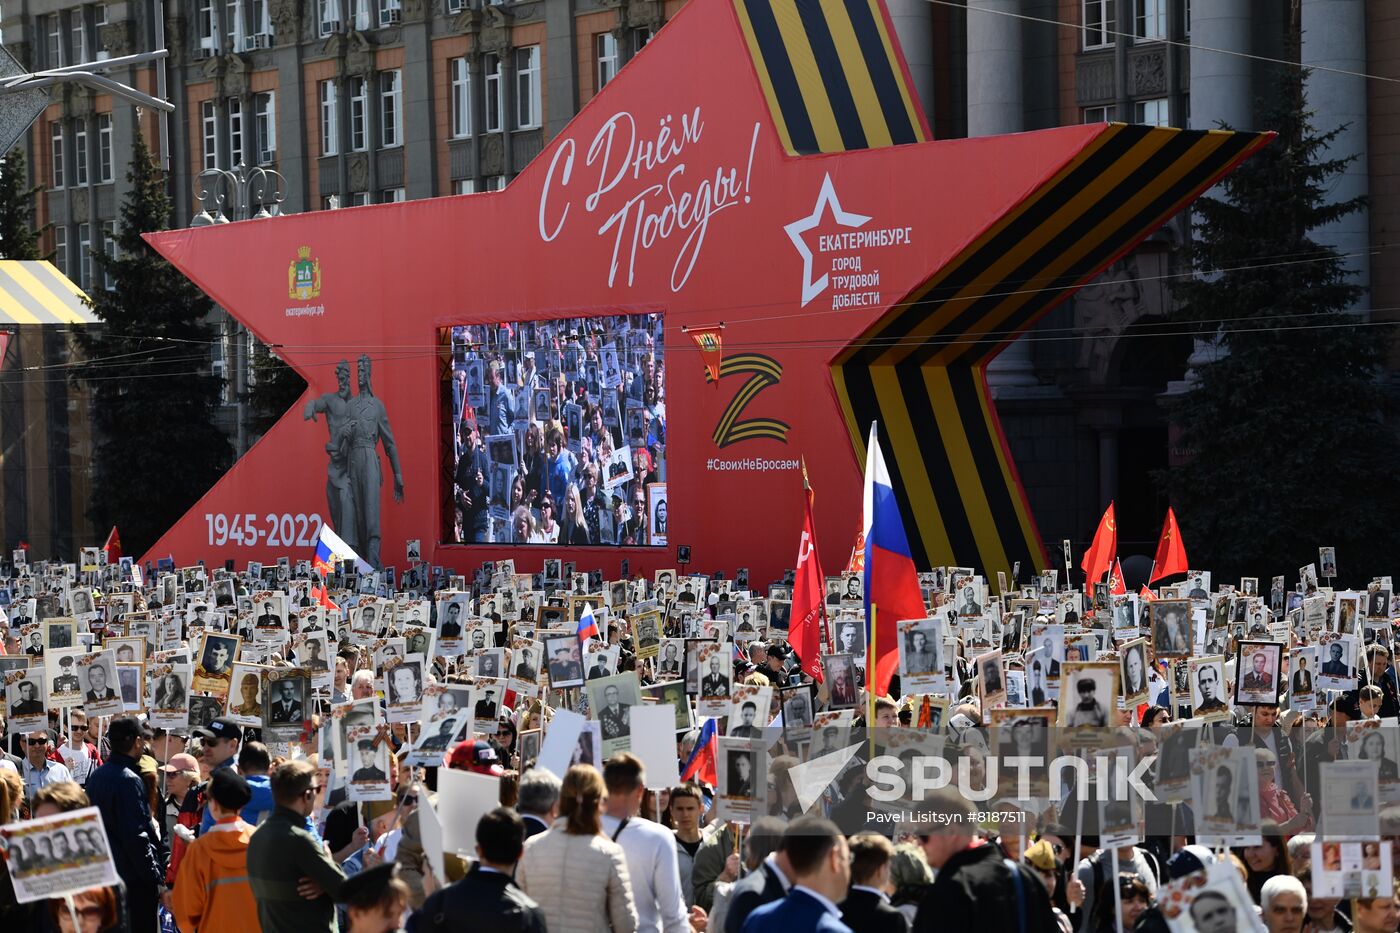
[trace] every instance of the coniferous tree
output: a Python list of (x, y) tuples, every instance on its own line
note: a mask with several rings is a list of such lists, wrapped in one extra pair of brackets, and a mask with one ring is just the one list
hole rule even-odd
[(38, 232), (33, 227), (33, 200), (35, 195), (43, 190), (42, 186), (29, 186), (23, 149), (14, 148), (0, 160), (0, 258), (12, 260), (36, 260), (41, 258), (38, 245)]
[(216, 332), (206, 321), (213, 302), (144, 241), (142, 234), (166, 229), (171, 210), (165, 176), (139, 134), (127, 178), (132, 187), (122, 206), (117, 259), (95, 254), (100, 271), (114, 279), (114, 290), (95, 289), (92, 306), (103, 325), (86, 329), (80, 340), (86, 358), (75, 378), (91, 387), (95, 443), (91, 514), (100, 529), (117, 524), (128, 552), (141, 555), (213, 484), (232, 461), (232, 446), (214, 421), (224, 381), (211, 373), (211, 348)]
[(250, 428), (255, 435), (265, 433), (297, 400), (306, 388), (305, 380), (266, 346), (258, 342), (253, 351), (249, 367), (252, 375), (251, 385), (247, 393), (247, 400), (250, 405)]
[(1285, 76), (1261, 123), (1278, 131), (1278, 137), (1223, 181), (1225, 198), (1203, 198), (1194, 206), (1197, 236), (1189, 251), (1196, 276), (1176, 287), (1180, 319), (1194, 323), (1203, 337), (1218, 336), (1227, 353), (1197, 369), (1200, 382), (1174, 405), (1171, 414), (1190, 462), (1164, 474), (1194, 565), (1215, 570), (1227, 582), (1248, 576), (1295, 575), (1298, 567), (1317, 560), (1317, 546), (1336, 545), (1339, 569), (1349, 585), (1363, 585), (1375, 574), (1392, 573), (1400, 550), (1400, 504), (1393, 492), (1400, 477), (1400, 440), (1384, 419), (1385, 397), (1378, 378), (1391, 331), (1369, 326), (1355, 311), (1364, 296), (1348, 272), (1346, 256), (1312, 238), (1315, 230), (1362, 208), (1361, 199), (1328, 202), (1330, 186), (1351, 160), (1329, 154), (1341, 129), (1320, 132), (1312, 126), (1304, 91), (1305, 73), (1295, 68)]

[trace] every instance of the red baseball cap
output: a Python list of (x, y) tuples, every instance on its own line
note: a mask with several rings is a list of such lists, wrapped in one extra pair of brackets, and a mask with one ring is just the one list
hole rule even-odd
[(470, 740), (458, 743), (445, 758), (445, 766), (451, 769), (471, 771), (480, 774), (498, 776), (504, 774), (504, 769), (500, 764), (495, 748), (489, 742), (482, 740)]

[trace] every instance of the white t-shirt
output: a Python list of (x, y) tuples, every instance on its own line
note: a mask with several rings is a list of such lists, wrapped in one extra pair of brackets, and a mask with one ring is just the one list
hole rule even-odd
[(65, 743), (59, 747), (58, 751), (64, 763), (72, 774), (73, 780), (80, 784), (84, 784), (95, 767), (94, 761), (87, 751), (86, 743), (81, 743), (76, 749)]

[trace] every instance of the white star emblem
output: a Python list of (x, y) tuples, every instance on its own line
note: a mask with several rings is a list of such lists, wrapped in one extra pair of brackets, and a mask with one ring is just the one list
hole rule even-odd
[(858, 228), (870, 221), (872, 217), (843, 211), (835, 193), (830, 176), (826, 174), (812, 214), (791, 223), (783, 227), (803, 260), (803, 278), (802, 307), (807, 304), (827, 288), (829, 280), (828, 275), (824, 273), (814, 281), (812, 277), (812, 253), (803, 238), (804, 234), (819, 225), (825, 207), (830, 207), (835, 221), (845, 227)]

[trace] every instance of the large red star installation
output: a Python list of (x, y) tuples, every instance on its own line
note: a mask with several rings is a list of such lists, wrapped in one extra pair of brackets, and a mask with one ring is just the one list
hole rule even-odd
[[(383, 563), (400, 564), (406, 540), (422, 539), (422, 560), (462, 570), (508, 556), (524, 572), (558, 555), (615, 578), (625, 558), (634, 574), (677, 565), (676, 545), (688, 545), (697, 569), (748, 567), (754, 581), (772, 580), (791, 564), (803, 514), (800, 462), (804, 457), (818, 497), (819, 536), (840, 553), (858, 530), (865, 432), (877, 419), (917, 563), (1028, 571), (1046, 564), (1044, 552), (986, 389), (983, 368), (1008, 342), (1267, 141), (1267, 136), (1096, 124), (999, 137), (932, 142), (880, 0), (692, 0), (504, 191), (165, 232), (149, 242), (307, 379), (308, 393), (144, 557), (219, 563), (307, 556), (327, 511), (327, 427), (302, 419), (306, 401), (337, 392), (336, 363), (348, 359), (352, 393), (361, 354), (372, 361), (372, 390), (392, 428), (404, 480), (402, 502), (395, 501), (392, 467), (378, 446)], [(452, 400), (443, 392), (448, 358), (440, 327), (641, 312), (664, 313), (669, 547), (580, 548), (441, 544), (452, 490), (442, 448)], [(722, 322), (723, 363), (715, 386), (684, 330)]]

